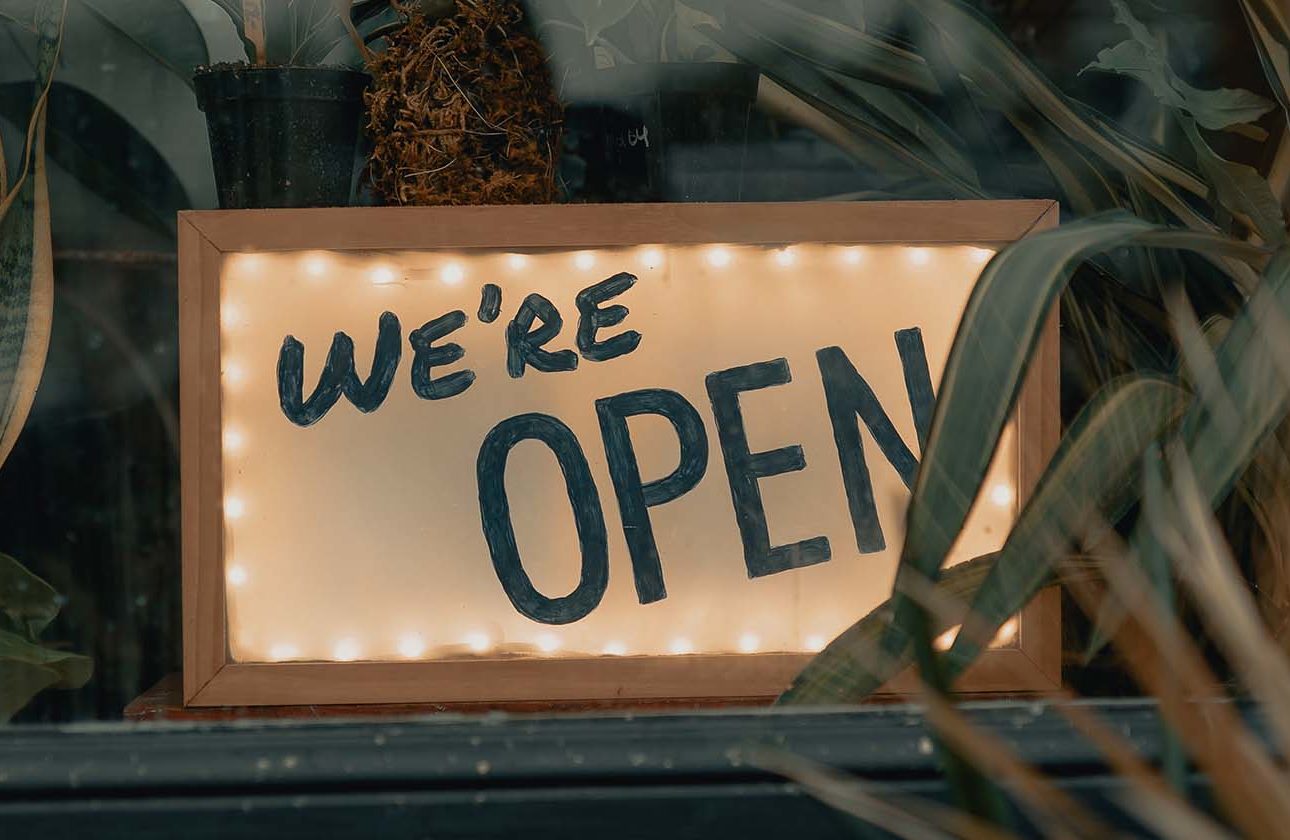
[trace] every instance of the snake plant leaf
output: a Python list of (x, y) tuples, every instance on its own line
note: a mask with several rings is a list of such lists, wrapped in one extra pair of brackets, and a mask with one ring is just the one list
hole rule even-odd
[(621, 21), (637, 6), (639, 0), (566, 0), (569, 11), (583, 28), (586, 46), (592, 46), (604, 31)]
[[(80, 183), (131, 218), (166, 237), (175, 236), (176, 212), (192, 205), (188, 194), (172, 168), (148, 140), (107, 104), (81, 89), (55, 81), (49, 89), (46, 123), (47, 156)], [(0, 117), (19, 124), (25, 117), (31, 87), (22, 83), (0, 84)]]
[(894, 596), (894, 616), (883, 642), (884, 653), (892, 656), (904, 649), (921, 613), (903, 592), (903, 576), (934, 581), (976, 497), (1003, 428), (1011, 414), (1043, 324), (1080, 261), (1119, 246), (1133, 244), (1194, 249), (1255, 258), (1262, 252), (1221, 236), (1155, 226), (1120, 210), (1085, 219), (1020, 240), (998, 254), (986, 267), (968, 300), (941, 382), (935, 415), (907, 514), (907, 527)]
[(84, 686), (93, 675), (93, 661), (88, 657), (43, 647), (32, 643), (16, 634), (0, 630), (0, 722), (6, 721), (36, 694), (47, 688), (74, 689)]
[[(892, 600), (888, 599), (844, 632), (814, 657), (776, 702), (783, 705), (822, 705), (857, 702), (872, 694), (908, 667), (913, 661), (912, 647), (908, 647), (892, 655), (884, 655), (880, 648), (880, 641), (892, 617)], [(986, 579), (998, 554), (989, 554), (948, 567), (935, 586), (940, 601), (947, 605), (958, 605), (963, 609), (961, 614), (946, 613), (935, 616), (934, 633), (943, 632), (961, 621), (970, 600)]]
[(855, 27), (805, 9), (784, 0), (739, 0), (737, 13), (729, 15), (723, 30), (742, 30), (769, 41), (790, 54), (851, 77), (891, 87), (909, 93), (938, 96), (941, 90), (925, 60), (919, 55)]
[(1180, 114), (1180, 122), (1188, 139), (1196, 153), (1199, 166), (1206, 179), (1213, 187), (1217, 201), (1237, 215), (1248, 219), (1251, 225), (1268, 244), (1275, 246), (1283, 245), (1287, 241), (1286, 224), (1282, 209), (1267, 180), (1256, 170), (1251, 167), (1221, 158), (1208, 144), (1191, 118)]
[(1137, 497), (1142, 453), (1179, 419), (1191, 396), (1176, 384), (1163, 378), (1130, 374), (1108, 383), (1076, 416), (1039, 483), (1020, 514), (987, 577), (976, 593), (961, 629), (944, 659), (952, 677), (963, 672), (986, 647), (1009, 617), (1017, 613), (1052, 576), (1055, 567), (1096, 516), (1114, 522), (1125, 514)]
[(182, 0), (77, 0), (91, 16), (99, 21), (111, 32), (119, 36), (172, 73), (191, 89), (193, 85), (193, 71), (195, 67), (210, 63), (204, 35)]
[(1290, 116), (1290, 24), (1287, 13), (1278, 0), (1240, 0), (1241, 7), (1254, 40), (1257, 52), (1266, 77), (1273, 92), (1285, 112)]
[(1129, 76), (1145, 84), (1157, 99), (1167, 106), (1187, 112), (1204, 128), (1218, 130), (1255, 121), (1272, 109), (1274, 104), (1248, 90), (1227, 88), (1208, 90), (1197, 89), (1180, 78), (1168, 63), (1163, 40), (1149, 31), (1134, 15), (1124, 0), (1111, 0), (1115, 21), (1130, 30), (1130, 39), (1098, 53), (1097, 59), (1080, 72), (1093, 69)]
[(0, 553), (0, 612), (10, 623), (15, 631), (32, 641), (56, 617), (60, 608), (60, 598), (57, 592), (44, 580), (32, 573), (10, 556)]
[(36, 20), (39, 34), (36, 85), (38, 93), (28, 129), (23, 169), (8, 193), (0, 202), (0, 465), (7, 458), (32, 406), (48, 348), (53, 302), (53, 272), (48, 189), (44, 158), (46, 99), (61, 44), (66, 1), (43, 0), (37, 5)]

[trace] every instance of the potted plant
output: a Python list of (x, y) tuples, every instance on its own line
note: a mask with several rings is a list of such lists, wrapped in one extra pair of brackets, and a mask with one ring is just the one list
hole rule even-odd
[(562, 96), (568, 107), (566, 155), (585, 164), (585, 172), (578, 172), (580, 198), (595, 200), (725, 200), (738, 198), (738, 189), (715, 194), (688, 175), (677, 154), (686, 147), (743, 146), (760, 78), (758, 68), (740, 61), (704, 34), (704, 27), (720, 28), (725, 11), (704, 0), (533, 0), (539, 32), (558, 65)]
[(370, 78), (358, 68), (370, 53), (367, 44), (389, 33), (399, 22), (381, 18), (390, 10), (389, 0), (306, 0), (212, 0), (230, 17), (246, 50), (247, 61), (198, 68), (194, 79), (199, 106), (206, 114), (220, 207), (227, 208), (335, 206), (349, 203), (362, 116), (363, 94)]

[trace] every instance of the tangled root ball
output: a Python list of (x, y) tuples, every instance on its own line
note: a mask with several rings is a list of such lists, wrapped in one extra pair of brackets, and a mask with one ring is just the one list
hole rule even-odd
[(387, 37), (388, 48), (369, 62), (373, 81), (366, 96), (369, 117), (368, 128), (374, 146), (367, 175), (376, 194), (388, 205), (449, 205), (547, 203), (555, 199), (562, 110), (552, 87), (542, 47), (525, 25), (520, 0), (452, 0), (450, 13), (431, 21), (407, 4), (394, 3), (408, 18), (408, 24)]

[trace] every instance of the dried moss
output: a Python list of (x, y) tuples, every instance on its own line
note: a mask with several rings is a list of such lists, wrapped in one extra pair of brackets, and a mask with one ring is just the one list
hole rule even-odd
[(376, 194), (389, 205), (439, 205), (542, 203), (554, 200), (562, 109), (552, 87), (542, 48), (524, 24), (521, 3), (516, 0), (455, 0), (452, 13), (431, 21), (405, 4), (394, 4), (410, 17), (407, 25), (389, 37), (388, 48), (369, 64), (374, 81), (366, 96), (373, 150), (367, 174)]

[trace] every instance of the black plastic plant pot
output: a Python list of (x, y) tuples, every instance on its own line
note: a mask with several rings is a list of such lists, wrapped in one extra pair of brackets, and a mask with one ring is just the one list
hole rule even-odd
[(722, 148), (732, 156), (736, 174), (745, 151), (750, 117), (760, 77), (757, 68), (741, 63), (699, 62), (624, 65), (584, 74), (566, 86), (566, 152), (586, 165), (575, 198), (596, 201), (705, 201), (740, 200), (742, 177), (717, 179), (687, 163), (690, 150)]
[(216, 185), (221, 209), (344, 206), (350, 202), (363, 110), (363, 92), (371, 79), (364, 73), (338, 68), (258, 67), (243, 65), (222, 65), (198, 69), (194, 79), (198, 104), (206, 114)]

